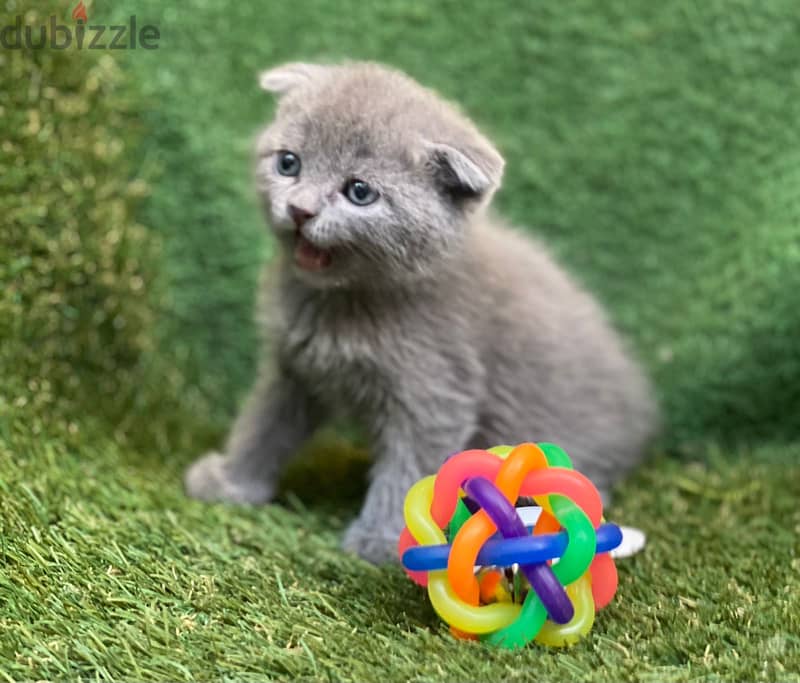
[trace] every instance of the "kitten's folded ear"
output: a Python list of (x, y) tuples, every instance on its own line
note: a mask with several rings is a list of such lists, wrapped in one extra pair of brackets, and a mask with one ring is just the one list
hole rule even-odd
[(260, 73), (259, 78), (260, 87), (265, 91), (280, 94), (284, 94), (297, 87), (311, 82), (322, 77), (330, 67), (316, 64), (296, 62), (284, 64), (267, 70)]
[(435, 179), (447, 193), (456, 199), (479, 199), (491, 194), (499, 186), (505, 162), (499, 152), (487, 141), (480, 139), (474, 144), (464, 146), (460, 148), (444, 143), (425, 142), (424, 146), (428, 156), (427, 163), (432, 170)]

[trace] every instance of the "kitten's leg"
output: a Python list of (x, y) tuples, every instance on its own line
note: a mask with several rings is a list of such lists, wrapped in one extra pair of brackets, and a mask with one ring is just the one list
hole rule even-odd
[(374, 564), (396, 559), (397, 541), (404, 525), (403, 504), (408, 489), (422, 477), (434, 473), (449, 454), (463, 449), (474, 431), (475, 419), (471, 406), (461, 406), (461, 411), (451, 404), (448, 408), (419, 404), (415, 416), (404, 412), (403, 422), (398, 424), (398, 415), (390, 418), (391, 426), (382, 428), (375, 450), (376, 462), (371, 472), (371, 482), (359, 517), (348, 527), (343, 540), (344, 549), (355, 553)]
[(258, 504), (271, 500), (274, 496), (279, 476), (284, 465), (310, 435), (319, 422), (319, 414), (303, 387), (294, 380), (284, 377), (274, 381), (260, 380), (250, 396), (244, 409), (237, 419), (229, 436), (224, 455), (212, 452), (200, 458), (189, 467), (185, 475), (185, 487), (190, 496), (203, 500)]

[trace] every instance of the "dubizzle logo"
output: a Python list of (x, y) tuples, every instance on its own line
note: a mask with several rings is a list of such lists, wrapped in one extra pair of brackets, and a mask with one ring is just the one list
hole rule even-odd
[(81, 0), (76, 7), (72, 10), (72, 19), (76, 21), (81, 20), (84, 22), (88, 22), (86, 8), (82, 0)]
[(116, 25), (96, 24), (89, 25), (87, 9), (83, 0), (79, 0), (78, 4), (72, 9), (71, 17), (76, 23), (74, 27), (60, 24), (56, 16), (51, 15), (47, 24), (35, 26), (23, 24), (23, 15), (16, 15), (14, 24), (0, 28), (0, 49), (46, 49), (63, 50), (72, 47), (76, 49), (113, 50), (141, 48), (147, 50), (159, 49), (158, 42), (161, 38), (159, 28), (149, 23), (137, 29), (137, 18), (134, 14), (130, 16), (127, 24)]

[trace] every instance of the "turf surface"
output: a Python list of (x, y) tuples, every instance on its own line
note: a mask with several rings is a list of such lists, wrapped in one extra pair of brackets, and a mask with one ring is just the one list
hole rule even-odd
[[(0, 679), (206, 679), (485, 680), (508, 679), (800, 680), (799, 513), (800, 318), (793, 297), (800, 280), (799, 16), (793, 2), (588, 2), (515, 4), (388, 2), (225, 3), (87, 3), (91, 21), (109, 23), (132, 14), (161, 28), (160, 50), (150, 52), (0, 51)], [(334, 434), (323, 434), (286, 478), (281, 505), (252, 510), (200, 505), (181, 496), (180, 471), (194, 455), (218, 441), (252, 376), (256, 345), (250, 314), (258, 264), (271, 253), (249, 180), (249, 141), (272, 107), (253, 77), (265, 65), (295, 58), (345, 57), (390, 61), (462, 103), (498, 142), (510, 163), (498, 206), (515, 221), (544, 235), (574, 272), (601, 296), (652, 372), (669, 418), (660, 455), (620, 489), (610, 519), (643, 527), (651, 537), (646, 553), (621, 564), (621, 587), (616, 601), (600, 615), (591, 636), (569, 651), (496, 652), (451, 640), (422, 595), (396, 568), (376, 569), (338, 552), (337, 540), (364, 489), (365, 455)], [(0, 6), (0, 26), (22, 10), (32, 25), (54, 11), (68, 23), (66, 9), (44, 0), (34, 12), (13, 1)]]
[[(328, 495), (325, 501), (291, 498), (287, 505), (241, 510), (185, 502), (176, 484), (180, 469), (139, 459), (100, 439), (75, 453), (51, 443), (37, 443), (13, 469), (7, 464), (18, 443), (2, 447), (3, 553), (6, 565), (1, 577), (0, 653), (6, 678), (31, 679), (87, 678), (153, 680), (223, 679), (422, 680), (695, 680), (706, 677), (728, 680), (797, 680), (800, 669), (800, 597), (796, 538), (800, 520), (795, 497), (786, 492), (800, 488), (800, 473), (775, 464), (774, 458), (797, 458), (798, 452), (742, 452), (736, 460), (686, 466), (665, 459), (645, 470), (621, 492), (610, 518), (634, 521), (649, 531), (650, 543), (644, 554), (620, 563), (621, 586), (613, 604), (600, 613), (591, 635), (566, 653), (532, 648), (512, 653), (454, 641), (428, 605), (426, 596), (395, 568), (378, 569), (340, 554), (337, 538), (353, 508), (352, 501)], [(349, 480), (349, 472), (328, 477), (331, 488)]]

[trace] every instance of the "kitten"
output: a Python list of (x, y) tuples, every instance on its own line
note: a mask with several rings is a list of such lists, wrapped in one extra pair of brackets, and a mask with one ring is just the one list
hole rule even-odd
[(302, 443), (329, 415), (343, 408), (363, 421), (373, 442), (374, 465), (362, 512), (346, 531), (343, 547), (377, 563), (394, 556), (406, 490), (422, 476), (433, 473), (449, 454), (467, 448), (539, 440), (560, 443), (607, 497), (611, 485), (640, 459), (657, 423), (657, 412), (646, 381), (607, 322), (598, 304), (559, 267), (542, 247), (486, 213), (487, 204), (500, 183), (504, 161), (492, 144), (456, 109), (400, 72), (369, 62), (334, 66), (287, 64), (263, 73), (261, 88), (281, 96), (275, 119), (257, 141), (257, 182), (282, 253), (269, 316), (277, 328), (269, 335), (275, 344), (252, 395), (233, 428), (224, 454), (211, 453), (195, 462), (185, 475), (188, 494), (201, 499), (263, 504), (273, 497), (281, 469)]

